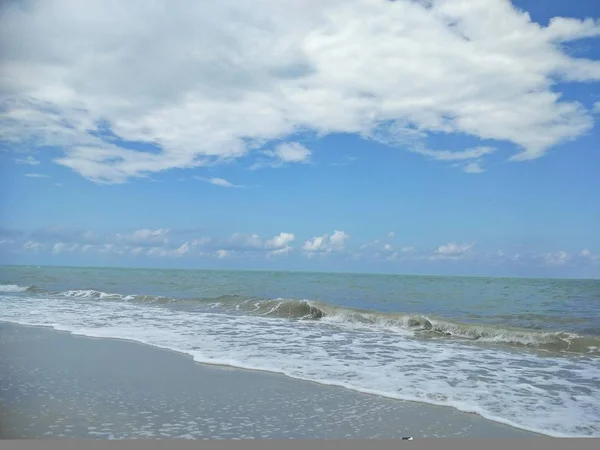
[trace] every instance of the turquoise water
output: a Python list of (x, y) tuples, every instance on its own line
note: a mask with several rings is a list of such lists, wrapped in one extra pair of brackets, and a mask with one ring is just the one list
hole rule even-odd
[(282, 272), (33, 267), (1, 267), (0, 272), (0, 320), (48, 326), (90, 336), (126, 338), (191, 354), (197, 361), (278, 372), (294, 377), (390, 397), (451, 406), (511, 425), (556, 436), (600, 436), (600, 280), (484, 278)]

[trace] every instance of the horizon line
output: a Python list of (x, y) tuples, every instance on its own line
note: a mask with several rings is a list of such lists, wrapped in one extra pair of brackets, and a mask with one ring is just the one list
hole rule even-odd
[(492, 275), (448, 275), (429, 273), (403, 273), (381, 272), (368, 272), (317, 270), (293, 269), (266, 269), (244, 268), (191, 268), (181, 267), (173, 268), (156, 266), (156, 267), (127, 266), (83, 265), (21, 264), (11, 264), (1, 263), (0, 267), (25, 267), (79, 269), (113, 269), (136, 270), (190, 271), (235, 272), (263, 272), (294, 273), (336, 275), (355, 275), (388, 276), (427, 277), (450, 278), (483, 278), (506, 279), (556, 280), (589, 281), (599, 281), (600, 277), (589, 278), (558, 276), (550, 277), (536, 276)]

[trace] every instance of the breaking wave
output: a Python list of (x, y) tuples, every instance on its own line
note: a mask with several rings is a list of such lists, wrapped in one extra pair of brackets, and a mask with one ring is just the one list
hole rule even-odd
[(32, 287), (30, 286), (21, 286), (13, 284), (0, 284), (0, 292), (11, 293), (20, 292), (24, 292), (30, 289)]
[(416, 333), (438, 337), (457, 338), (475, 341), (516, 345), (518, 346), (535, 347), (552, 351), (562, 351), (578, 353), (600, 353), (600, 336), (586, 336), (565, 332), (546, 332), (486, 325), (461, 323), (417, 314), (388, 313), (348, 308), (315, 301), (278, 299), (253, 302), (248, 303), (254, 307), (250, 311), (255, 314), (271, 317), (286, 318), (294, 320), (323, 320), (340, 324), (382, 329), (411, 331)]
[(376, 329), (382, 331), (396, 332), (400, 331), (413, 333), (422, 337), (455, 339), (502, 344), (542, 349), (547, 351), (589, 354), (600, 354), (600, 336), (594, 334), (583, 335), (561, 331), (545, 331), (505, 327), (492, 325), (462, 323), (426, 315), (391, 312), (382, 312), (350, 308), (319, 301), (290, 299), (268, 299), (250, 298), (237, 295), (228, 295), (206, 298), (174, 298), (162, 296), (138, 295), (127, 295), (116, 293), (108, 293), (91, 289), (70, 290), (59, 292), (47, 291), (31, 286), (23, 286), (12, 284), (0, 284), (0, 292), (9, 293), (34, 293), (88, 300), (137, 302), (157, 304), (192, 305), (203, 306), (210, 309), (243, 314), (296, 321), (320, 321), (341, 326), (345, 326)]

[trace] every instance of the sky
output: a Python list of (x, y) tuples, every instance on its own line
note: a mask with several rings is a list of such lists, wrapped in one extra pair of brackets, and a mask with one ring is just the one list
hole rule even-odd
[(128, 1), (10, 0), (0, 5), (0, 264), (16, 264), (337, 271), (491, 276), (600, 277), (600, 16), (599, 1), (550, 2), (541, 0), (287, 0)]

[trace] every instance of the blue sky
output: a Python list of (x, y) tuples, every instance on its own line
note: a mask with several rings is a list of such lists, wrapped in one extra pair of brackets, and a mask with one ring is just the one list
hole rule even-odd
[(485, 275), (600, 277), (600, 167), (598, 118), (600, 113), (600, 7), (595, 1), (555, 2), (529, 1), (436, 1), (429, 7), (417, 1), (388, 2), (372, 0), (310, 2), (263, 0), (261, 9), (251, 2), (129, 3), (90, 2), (85, 9), (55, 0), (10, 4), (0, 18), (3, 87), (0, 91), (0, 263), (16, 264), (103, 265), (202, 268), (240, 268)]

